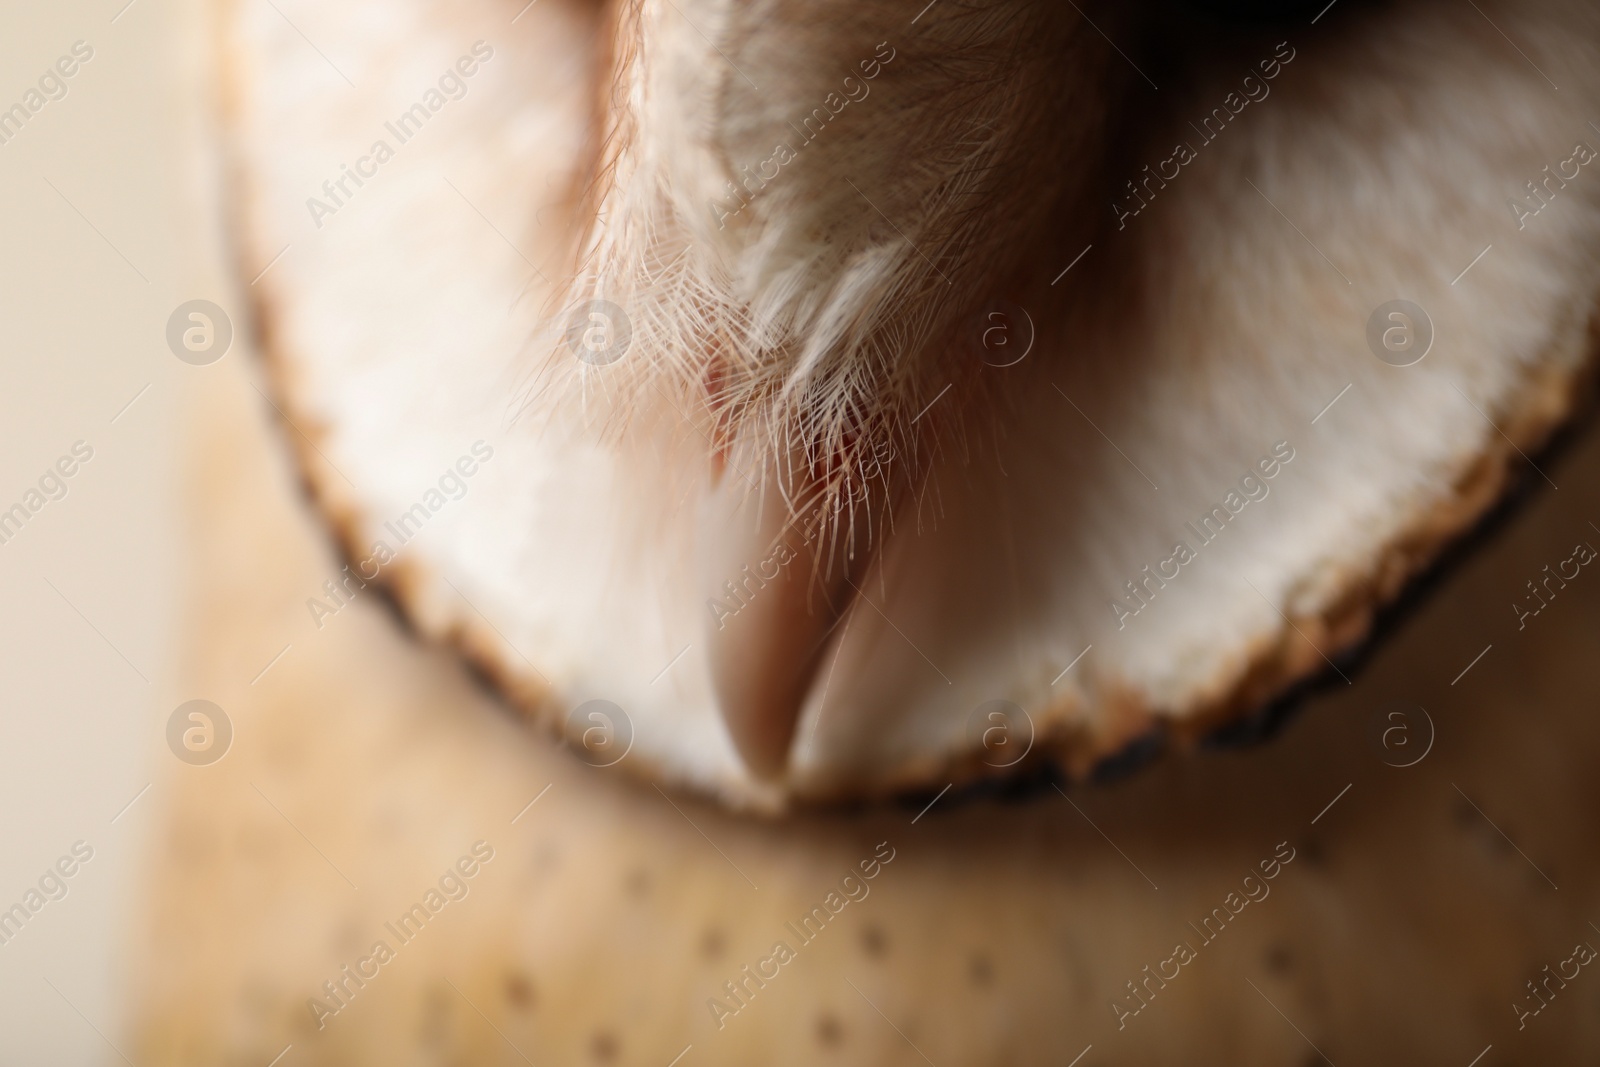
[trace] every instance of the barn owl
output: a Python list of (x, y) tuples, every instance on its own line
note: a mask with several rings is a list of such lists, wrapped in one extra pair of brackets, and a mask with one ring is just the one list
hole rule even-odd
[(956, 0), (534, 0), (354, 2), (321, 12), (326, 55), (267, 2), (240, 0), (227, 21), (228, 141), (241, 259), (277, 406), (350, 564), (305, 596), (312, 631), (351, 600), (386, 588), (421, 633), (453, 644), (521, 709), (587, 758), (763, 811), (1054, 770), (1078, 777), (1121, 755), (1229, 729), (1309, 678), (1343, 681), (1376, 616), (1515, 483), (1543, 479), (1537, 449), (1572, 414), (1591, 363), (1600, 263), (1600, 11), (1575, 0), (1244, 5)]

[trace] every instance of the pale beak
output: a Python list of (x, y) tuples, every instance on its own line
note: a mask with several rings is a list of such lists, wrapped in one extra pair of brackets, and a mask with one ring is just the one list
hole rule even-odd
[(765, 470), (740, 469), (732, 456), (705, 506), (700, 527), (705, 533), (700, 573), (707, 596), (707, 632), (713, 689), (733, 744), (751, 773), (766, 780), (781, 777), (787, 767), (798, 722), (824, 653), (853, 597), (860, 577), (881, 543), (882, 531), (868, 529), (869, 508), (858, 501), (836, 507), (827, 501), (818, 473), (796, 452), (769, 461)]

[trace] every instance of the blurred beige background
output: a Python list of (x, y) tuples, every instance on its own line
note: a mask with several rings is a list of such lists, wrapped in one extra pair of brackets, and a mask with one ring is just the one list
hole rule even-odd
[(0, 909), (13, 905), (79, 839), (94, 849), (93, 858), (68, 881), (69, 895), (44, 907), (0, 953), (0, 1062), (46, 1064), (121, 1062), (95, 1029), (114, 1039), (121, 1025), (117, 980), (143, 852), (155, 813), (155, 787), (118, 815), (154, 779), (163, 711), (175, 703), (170, 668), (174, 606), (183, 578), (175, 555), (174, 424), (187, 383), (207, 369), (182, 365), (163, 344), (164, 322), (177, 303), (200, 295), (223, 301), (212, 211), (199, 167), (198, 23), (191, 5), (160, 0), (30, 3), (10, 0), (0, 7), (0, 109), (17, 103), (80, 40), (94, 53), (66, 82), (67, 94), (49, 102), (0, 148), (0, 201), (6, 205), (0, 254), (0, 322), (5, 323), (0, 414), (0, 508), (14, 505), (77, 440), (93, 448), (93, 458), (67, 481), (68, 495), (43, 507), (0, 551), (0, 667), (4, 696), (0, 720)]

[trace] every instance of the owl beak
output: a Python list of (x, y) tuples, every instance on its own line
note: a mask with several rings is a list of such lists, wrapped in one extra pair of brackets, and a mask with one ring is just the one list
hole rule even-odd
[(814, 470), (799, 455), (770, 460), (764, 470), (741, 469), (735, 456), (729, 456), (708, 502), (702, 528), (707, 533), (701, 573), (710, 609), (706, 625), (713, 689), (732, 742), (751, 774), (766, 780), (781, 778), (787, 768), (798, 723), (824, 654), (855, 594), (855, 587), (871, 555), (866, 528), (865, 506), (834, 508)]

